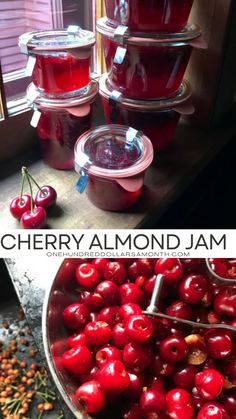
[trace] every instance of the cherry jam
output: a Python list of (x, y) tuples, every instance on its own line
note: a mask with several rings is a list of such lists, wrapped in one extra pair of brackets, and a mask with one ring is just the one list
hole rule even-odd
[(116, 121), (113, 118), (113, 110), (107, 99), (103, 98), (102, 100), (106, 123), (112, 123), (116, 122), (123, 125), (128, 125), (144, 132), (150, 139), (153, 145), (154, 151), (164, 150), (170, 146), (173, 140), (180, 117), (179, 113), (172, 109), (168, 109), (153, 111), (144, 111), (135, 109), (133, 110), (120, 107), (117, 113)]
[(86, 191), (87, 195), (89, 199), (95, 206), (104, 210), (113, 211), (122, 211), (134, 205), (139, 198), (142, 191), (142, 186), (137, 190), (133, 192), (125, 190), (124, 188), (115, 181), (105, 179), (92, 176), (89, 176), (89, 179)]
[(111, 23), (124, 25), (129, 27), (133, 31), (159, 32), (157, 31), (176, 32), (181, 30), (186, 26), (193, 2), (193, 0), (124, 0), (105, 0), (106, 13), (108, 18)]
[(78, 94), (78, 91), (88, 85), (89, 79), (90, 57), (82, 58), (77, 58), (67, 53), (56, 53), (54, 54), (36, 55), (36, 62), (32, 76), (33, 82), (38, 89), (43, 95), (47, 95), (48, 97), (61, 96), (65, 96), (69, 94)]
[(57, 169), (73, 169), (74, 165), (74, 146), (76, 141), (80, 135), (91, 127), (91, 112), (87, 115), (82, 117), (78, 117), (69, 113), (67, 110), (52, 110), (48, 109), (41, 112), (41, 116), (37, 127), (37, 131), (39, 140), (42, 157), (45, 163), (51, 167)]
[(127, 51), (122, 63), (116, 63), (114, 59), (118, 45), (108, 37), (103, 36), (103, 45), (108, 74), (108, 79), (111, 89), (119, 90), (124, 96), (135, 99), (155, 99), (163, 97), (168, 97), (174, 95), (178, 90), (182, 81), (192, 50), (191, 45), (173, 46), (158, 46), (154, 47), (146, 46), (138, 46), (127, 45)]
[(102, 209), (112, 211), (122, 211), (130, 207), (137, 201), (140, 196), (142, 191), (145, 171), (152, 161), (153, 157), (153, 148), (151, 142), (147, 137), (130, 127), (117, 125), (105, 125), (91, 130), (80, 137), (75, 146), (75, 166), (77, 171), (81, 174), (81, 169), (84, 176), (87, 176), (87, 181), (86, 192), (89, 199), (94, 205)]

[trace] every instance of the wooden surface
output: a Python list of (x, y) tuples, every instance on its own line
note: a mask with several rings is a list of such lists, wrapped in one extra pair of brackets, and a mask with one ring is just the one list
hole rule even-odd
[[(74, 171), (59, 171), (49, 168), (40, 160), (28, 165), (27, 156), (17, 162), (13, 168), (9, 168), (9, 175), (0, 181), (0, 211), (1, 217), (0, 230), (19, 228), (19, 224), (9, 215), (9, 201), (19, 193), (19, 172), (21, 165), (27, 165), (40, 185), (50, 184), (55, 187), (58, 192), (58, 206), (49, 213), (48, 220), (48, 228), (63, 229), (81, 228), (88, 229), (97, 228), (132, 229), (138, 227), (142, 228), (154, 226), (158, 229), (158, 219), (171, 205), (191, 183), (201, 171), (236, 133), (236, 119), (232, 117), (232, 123), (226, 122), (216, 129), (208, 132), (195, 130), (191, 127), (184, 125), (180, 125), (173, 146), (167, 151), (157, 156), (153, 164), (146, 174), (144, 191), (138, 203), (134, 208), (122, 213), (114, 213), (101, 210), (92, 205), (88, 200), (85, 193), (81, 195), (74, 189), (78, 176)], [(14, 171), (10, 174), (10, 169), (14, 169)], [(3, 165), (0, 172), (3, 173)]]

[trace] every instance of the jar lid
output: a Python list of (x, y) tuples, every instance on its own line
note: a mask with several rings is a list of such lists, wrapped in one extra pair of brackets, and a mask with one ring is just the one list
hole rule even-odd
[(173, 108), (182, 103), (186, 101), (191, 97), (192, 93), (190, 85), (188, 81), (184, 80), (181, 85), (179, 90), (175, 96), (164, 98), (157, 100), (147, 100), (131, 99), (127, 98), (117, 91), (112, 89), (109, 85), (109, 81), (106, 73), (101, 76), (99, 83), (99, 93), (108, 100), (114, 103), (119, 106), (120, 105), (124, 108), (128, 109), (144, 111), (153, 111), (165, 109)]
[(22, 34), (19, 38), (19, 46), (22, 52), (27, 54), (30, 51), (38, 52), (43, 51), (63, 51), (72, 49), (76, 48), (85, 48), (91, 46), (95, 44), (95, 35), (93, 32), (81, 29), (80, 27), (71, 25), (66, 29), (59, 30), (39, 31), (35, 31)]
[(116, 27), (110, 24), (107, 17), (101, 17), (97, 22), (97, 29), (99, 33), (108, 37), (113, 40), (117, 43), (123, 45), (127, 44), (132, 45), (140, 45), (153, 46), (175, 44), (180, 45), (189, 44), (191, 40), (193, 40), (201, 36), (202, 32), (199, 26), (192, 24), (188, 24), (182, 31), (178, 32), (170, 33), (162, 32), (158, 33), (130, 32), (127, 26), (120, 25)]
[(92, 79), (89, 84), (85, 88), (80, 90), (82, 91), (77, 95), (70, 98), (57, 99), (53, 99), (41, 96), (34, 84), (32, 83), (27, 87), (26, 94), (27, 100), (31, 106), (35, 105), (40, 108), (57, 109), (64, 109), (69, 107), (73, 107), (89, 103), (94, 100), (98, 93), (98, 82)]
[(77, 171), (84, 170), (88, 173), (99, 177), (112, 179), (129, 177), (134, 176), (144, 171), (151, 163), (153, 159), (153, 147), (151, 141), (141, 132), (127, 126), (115, 125), (104, 125), (88, 131), (81, 136), (77, 141), (75, 145), (75, 166)]

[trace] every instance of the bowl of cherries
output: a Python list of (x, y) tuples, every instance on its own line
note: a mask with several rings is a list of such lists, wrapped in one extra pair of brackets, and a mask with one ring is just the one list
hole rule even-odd
[(75, 417), (82, 419), (92, 418), (137, 419), (236, 419), (236, 281), (227, 284), (213, 278), (205, 259), (180, 259), (172, 258), (150, 259), (145, 258), (133, 259), (98, 259), (65, 259), (51, 285), (45, 298), (43, 316), (43, 338), (45, 352), (50, 371), (61, 395)]

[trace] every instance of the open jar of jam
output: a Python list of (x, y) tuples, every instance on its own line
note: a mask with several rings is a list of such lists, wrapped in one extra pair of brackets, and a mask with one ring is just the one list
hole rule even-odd
[(205, 48), (206, 46), (201, 34), (201, 30), (195, 25), (189, 25), (182, 32), (169, 34), (165, 33), (152, 34), (142, 33), (131, 33), (126, 27), (120, 26), (116, 28), (109, 25), (106, 18), (100, 18), (97, 23), (97, 30), (101, 33), (105, 58), (108, 74), (108, 82), (112, 90), (120, 91), (124, 96), (134, 99), (156, 99), (169, 97), (175, 95), (180, 87), (193, 47), (200, 48)]
[(111, 24), (115, 25), (119, 24), (127, 26), (134, 32), (140, 31), (149, 32), (158, 32), (162, 31), (167, 32), (174, 32), (181, 31), (186, 26), (193, 2), (193, 0), (113, 0), (105, 0), (106, 14)]
[(85, 94), (66, 100), (52, 100), (38, 95), (34, 85), (30, 84), (27, 90), (27, 98), (31, 105), (35, 109), (35, 113), (32, 119), (32, 125), (37, 127), (37, 131), (42, 157), (45, 163), (51, 167), (57, 169), (74, 169), (74, 146), (79, 136), (91, 128), (92, 107), (98, 92), (98, 83), (92, 80), (89, 85), (88, 90)]
[(155, 152), (163, 150), (170, 146), (173, 140), (179, 120), (181, 115), (187, 115), (194, 112), (194, 108), (191, 102), (191, 89), (188, 81), (183, 81), (177, 95), (169, 99), (157, 100), (140, 100), (128, 99), (118, 92), (110, 89), (107, 80), (107, 76), (105, 73), (100, 80), (99, 90), (102, 100), (106, 123), (117, 123), (134, 127), (135, 129), (143, 131), (151, 141)]
[(22, 52), (28, 54), (29, 58), (27, 67), (28, 71), (28, 75), (32, 75), (33, 82), (41, 95), (53, 98), (61, 98), (74, 96), (79, 94), (81, 90), (87, 87), (89, 83), (90, 67), (90, 59), (92, 51), (92, 47), (95, 42), (95, 36), (93, 32), (87, 31), (75, 26), (67, 28), (69, 30), (42, 31), (25, 33), (19, 37), (19, 45)]
[(78, 140), (75, 146), (75, 169), (81, 175), (76, 188), (82, 193), (86, 188), (87, 195), (90, 201), (96, 206), (102, 209), (112, 211), (121, 211), (130, 207), (137, 201), (140, 196), (142, 191), (145, 171), (150, 165), (153, 159), (153, 148), (149, 139), (142, 133), (130, 127), (115, 125), (104, 125), (91, 130), (82, 135)]

